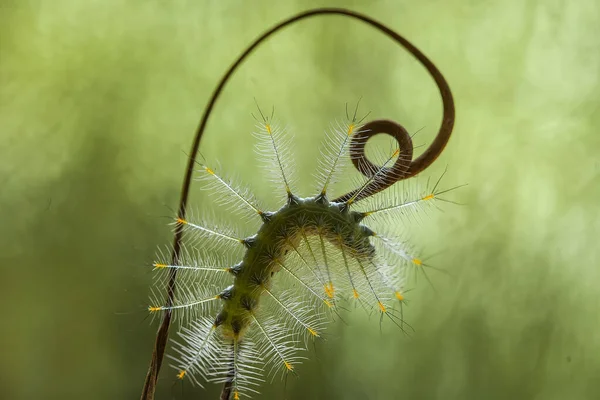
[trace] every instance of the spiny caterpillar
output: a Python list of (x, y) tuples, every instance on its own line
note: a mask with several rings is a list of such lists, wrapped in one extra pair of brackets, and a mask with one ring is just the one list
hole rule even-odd
[[(449, 87), (438, 69), (413, 45), (388, 28), (362, 15), (339, 9), (318, 9), (300, 14), (281, 23), (256, 40), (228, 70), (215, 91), (204, 114), (193, 145), (175, 228), (175, 240), (170, 260), (162, 259), (154, 263), (155, 270), (163, 273), (164, 283), (148, 308), (151, 313), (163, 312), (163, 319), (141, 399), (152, 399), (167, 340), (169, 326), (174, 313), (181, 313), (185, 322), (174, 345), (175, 355), (170, 355), (179, 379), (188, 378), (201, 386), (201, 380), (224, 384), (221, 400), (238, 399), (257, 392), (256, 386), (272, 375), (292, 373), (302, 357), (299, 353), (309, 341), (322, 336), (328, 314), (337, 315), (342, 301), (352, 301), (369, 311), (374, 310), (404, 330), (401, 305), (405, 301), (404, 280), (408, 266), (425, 267), (424, 262), (406, 245), (371, 228), (367, 222), (380, 216), (393, 220), (419, 207), (433, 203), (444, 192), (438, 188), (439, 180), (425, 192), (394, 197), (394, 202), (360, 210), (360, 202), (387, 188), (398, 181), (414, 176), (426, 168), (438, 157), (450, 137), (454, 120), (454, 107)], [(208, 165), (197, 161), (195, 156), (209, 115), (225, 83), (233, 72), (258, 44), (280, 29), (298, 20), (321, 14), (338, 14), (358, 19), (382, 31), (404, 47), (422, 63), (436, 82), (442, 97), (444, 113), (441, 126), (435, 140), (423, 154), (414, 160), (412, 139), (401, 125), (385, 119), (364, 123), (353, 114), (327, 134), (317, 174), (319, 184), (313, 196), (301, 198), (293, 190), (288, 137), (272, 118), (260, 112), (257, 149), (261, 160), (267, 160), (268, 171), (276, 173), (275, 180), (285, 196), (281, 208), (275, 211), (264, 210), (247, 190), (238, 188)], [(187, 198), (192, 174), (198, 165), (201, 178), (223, 204), (235, 210), (245, 210), (262, 224), (253, 236), (240, 236), (220, 227), (212, 227), (186, 215)], [(330, 200), (329, 189), (337, 180), (348, 159), (365, 178), (354, 190)], [(398, 144), (378, 166), (365, 156), (365, 146), (369, 138), (379, 133), (389, 134)], [(244, 250), (243, 257), (235, 262), (219, 261), (207, 251), (212, 243), (221, 251), (230, 244)], [(202, 239), (201, 246), (182, 246), (184, 232), (187, 238)]]

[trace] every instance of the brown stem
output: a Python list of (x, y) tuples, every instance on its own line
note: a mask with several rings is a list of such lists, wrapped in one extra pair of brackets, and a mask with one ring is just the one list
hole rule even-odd
[(228, 373), (227, 378), (223, 386), (222, 391), (220, 395), (220, 400), (229, 400), (232, 392), (233, 386), (233, 382), (235, 374), (235, 371), (234, 366), (232, 361), (231, 367)]
[[(235, 71), (257, 46), (279, 30), (300, 20), (319, 15), (340, 15), (360, 20), (385, 34), (402, 46), (423, 64), (435, 81), (442, 96), (444, 113), (441, 126), (435, 140), (421, 156), (406, 166), (398, 165), (397, 170), (395, 164), (385, 179), (364, 191), (369, 195), (385, 189), (398, 180), (413, 176), (428, 167), (441, 153), (451, 134), (454, 122), (454, 107), (450, 90), (444, 78), (431, 61), (408, 41), (390, 29), (369, 17), (348, 10), (335, 8), (320, 8), (300, 13), (279, 23), (261, 35), (243, 52), (222, 77), (205, 108), (199, 125), (194, 136), (181, 193), (178, 211), (178, 218), (185, 219), (191, 181), (199, 145), (212, 110), (225, 85)], [(158, 376), (164, 357), (172, 315), (171, 310), (166, 310), (158, 330), (150, 364), (144, 384), (141, 400), (153, 400)], [(174, 236), (172, 258), (172, 264), (177, 263), (181, 252), (183, 233), (182, 227), (178, 224)], [(169, 276), (167, 296), (167, 307), (174, 303), (177, 269), (172, 269)], [(374, 121), (364, 126), (373, 128), (367, 132), (368, 138), (376, 133), (390, 133), (385, 130), (391, 127), (378, 121)], [(405, 144), (401, 151), (407, 151), (406, 138), (398, 139), (400, 145)], [(367, 163), (363, 145), (360, 163)], [(352, 196), (352, 192), (335, 200), (339, 200)], [(410, 139), (404, 128), (397, 124), (405, 134)], [(222, 394), (229, 396), (225, 387)], [(412, 142), (409, 149), (412, 156)], [(402, 174), (398, 173), (402, 166)], [(357, 143), (355, 138), (353, 145)]]
[(227, 380), (224, 384), (222, 391), (220, 395), (220, 400), (230, 400), (230, 398), (233, 386), (231, 381)]

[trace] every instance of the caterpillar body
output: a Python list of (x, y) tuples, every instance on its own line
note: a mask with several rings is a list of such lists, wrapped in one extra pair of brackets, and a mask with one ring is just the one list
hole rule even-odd
[(260, 157), (270, 159), (269, 170), (277, 172), (285, 197), (284, 205), (274, 213), (262, 210), (252, 195), (238, 188), (206, 165), (200, 164), (201, 179), (224, 204), (243, 208), (262, 223), (257, 233), (241, 239), (228, 232), (205, 226), (190, 219), (177, 219), (175, 223), (190, 234), (202, 238), (204, 247), (212, 241), (219, 245), (229, 244), (243, 248), (244, 253), (240, 262), (229, 265), (220, 265), (198, 251), (187, 251), (176, 266), (163, 261), (154, 263), (155, 270), (180, 270), (178, 294), (172, 305), (164, 306), (158, 295), (149, 308), (150, 312), (164, 311), (183, 312), (189, 324), (180, 330), (180, 339), (176, 341), (176, 355), (171, 356), (179, 378), (189, 377), (193, 382), (201, 385), (200, 380), (225, 383), (230, 386), (233, 400), (255, 391), (254, 387), (272, 374), (293, 372), (308, 341), (320, 337), (325, 326), (327, 313), (337, 314), (340, 301), (353, 301), (369, 311), (374, 310), (404, 329), (400, 306), (404, 301), (404, 283), (408, 265), (424, 267), (423, 261), (412, 253), (406, 246), (373, 230), (362, 222), (376, 217), (408, 213), (439, 198), (437, 183), (431, 190), (412, 197), (406, 191), (401, 202), (363, 211), (355, 209), (360, 200), (372, 194), (374, 186), (393, 174), (391, 165), (403, 162), (400, 148), (389, 153), (380, 167), (372, 169), (358, 189), (346, 196), (335, 200), (328, 200), (328, 190), (348, 160), (357, 160), (360, 156), (352, 152), (367, 140), (354, 117), (344, 125), (340, 125), (328, 135), (319, 175), (320, 189), (315, 196), (300, 198), (290, 188), (290, 170), (284, 148), (285, 133), (272, 123), (272, 119), (263, 117), (258, 134)]

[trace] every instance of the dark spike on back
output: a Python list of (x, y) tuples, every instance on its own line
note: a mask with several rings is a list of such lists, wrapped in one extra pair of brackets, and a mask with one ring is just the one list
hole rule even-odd
[(235, 286), (231, 285), (225, 289), (220, 293), (219, 297), (223, 300), (229, 300), (233, 297), (234, 291), (234, 287)]
[(252, 235), (254, 236), (251, 236), (242, 240), (243, 245), (248, 249), (252, 247), (256, 242), (256, 235)]
[(238, 336), (242, 329), (244, 325), (242, 320), (238, 317), (234, 318), (233, 318), (231, 322), (231, 326), (233, 333), (237, 336)]
[(298, 205), (300, 202), (300, 198), (290, 192), (288, 192), (288, 196), (287, 203), (289, 206)]
[(360, 223), (366, 216), (366, 214), (362, 212), (352, 211), (351, 210), (350, 214), (352, 218), (355, 223)]
[(239, 262), (239, 263), (229, 268), (228, 267), (228, 271), (233, 275), (236, 276), (242, 271), (243, 267), (243, 262)]
[(255, 307), (257, 304), (257, 300), (247, 295), (245, 295), (240, 299), (240, 303), (243, 308), (248, 311), (252, 311)]
[(360, 227), (363, 232), (368, 236), (374, 236), (377, 234), (365, 225), (361, 225)]
[(226, 311), (225, 310), (221, 310), (215, 319), (214, 324), (217, 327), (223, 324), (226, 320), (228, 315)]
[(325, 205), (329, 204), (329, 201), (325, 193), (322, 193), (315, 197), (315, 202), (319, 204)]
[(263, 222), (264, 223), (268, 223), (272, 218), (274, 213), (270, 212), (263, 212), (259, 214)]

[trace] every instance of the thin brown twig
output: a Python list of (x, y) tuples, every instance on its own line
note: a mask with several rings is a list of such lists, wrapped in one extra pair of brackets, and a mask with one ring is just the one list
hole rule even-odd
[(225, 382), (223, 386), (222, 391), (220, 396), (220, 400), (229, 400), (232, 392), (233, 386), (233, 378), (234, 380), (235, 371), (233, 363), (232, 363)]

